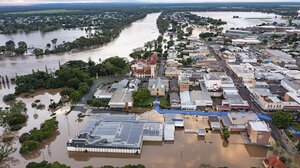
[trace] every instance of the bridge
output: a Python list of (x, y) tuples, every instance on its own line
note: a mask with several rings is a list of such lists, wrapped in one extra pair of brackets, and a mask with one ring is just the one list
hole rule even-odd
[[(213, 112), (209, 112), (197, 111), (179, 110), (171, 110), (161, 109), (159, 106), (159, 101), (156, 99), (155, 98), (154, 105), (155, 109), (158, 113), (163, 114), (174, 114), (191, 115), (208, 116), (225, 116), (229, 113), (227, 112), (217, 112), (219, 111)], [(264, 120), (271, 121), (272, 119), (271, 117), (261, 114), (256, 114), (258, 118)]]

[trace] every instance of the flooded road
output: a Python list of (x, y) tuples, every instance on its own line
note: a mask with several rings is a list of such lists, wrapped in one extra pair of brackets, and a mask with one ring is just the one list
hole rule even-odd
[(59, 60), (61, 64), (62, 64), (70, 60), (82, 60), (87, 61), (89, 57), (98, 63), (100, 58), (103, 62), (103, 60), (113, 56), (117, 56), (129, 58), (129, 54), (131, 53), (134, 48), (143, 47), (146, 42), (156, 39), (160, 35), (156, 26), (156, 20), (160, 13), (153, 13), (147, 15), (144, 19), (136, 21), (126, 28), (121, 32), (120, 36), (110, 43), (101, 47), (94, 49), (79, 52), (75, 53), (67, 53), (59, 55), (50, 55), (39, 57), (32, 56), (10, 57), (0, 57), (0, 75), (7, 75), (10, 77), (15, 77), (17, 73), (18, 75), (31, 73), (32, 69), (44, 71), (46, 65), (49, 70), (54, 72), (59, 66)]

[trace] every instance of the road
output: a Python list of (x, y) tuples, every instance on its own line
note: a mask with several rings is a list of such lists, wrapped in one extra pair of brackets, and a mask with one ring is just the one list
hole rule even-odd
[[(230, 76), (235, 84), (236, 88), (237, 88), (239, 93), (243, 99), (247, 101), (250, 106), (251, 110), (256, 113), (265, 115), (270, 116), (270, 114), (261, 109), (261, 107), (257, 104), (255, 99), (250, 95), (252, 95), (249, 91), (243, 84), (242, 80), (237, 78), (233, 72), (227, 67), (227, 63), (222, 59), (210, 48), (209, 49), (211, 54), (216, 58), (219, 63), (221, 67), (226, 73), (229, 77)], [(280, 132), (274, 125), (271, 121), (265, 120), (268, 124), (270, 127), (272, 131), (272, 135), (276, 141), (280, 142), (281, 146), (290, 152), (293, 152), (295, 150), (289, 146), (291, 145), (287, 146), (283, 139), (282, 135)]]
[(91, 99), (92, 98), (94, 94), (100, 86), (107, 82), (109, 82), (117, 80), (121, 80), (122, 78), (105, 77), (105, 78), (100, 79), (95, 82), (94, 83), (90, 88), (89, 92), (87, 93), (83, 96), (81, 98), (77, 103), (73, 109), (71, 110), (74, 111), (86, 112), (87, 108), (86, 110), (85, 106), (87, 102), (87, 100)]

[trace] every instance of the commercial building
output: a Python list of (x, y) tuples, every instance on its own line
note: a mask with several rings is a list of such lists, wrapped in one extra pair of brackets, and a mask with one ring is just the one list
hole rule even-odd
[(165, 76), (168, 77), (177, 77), (183, 72), (181, 70), (177, 69), (177, 67), (166, 67), (165, 72)]
[(165, 114), (164, 117), (165, 124), (171, 124), (175, 126), (176, 127), (184, 127), (184, 120), (182, 115), (180, 114)]
[(191, 98), (190, 93), (189, 91), (182, 91), (184, 92), (180, 92), (181, 105), (181, 109), (184, 110), (196, 110), (197, 106), (196, 106), (195, 102), (193, 102)]
[(236, 131), (240, 132), (241, 131), (245, 131), (246, 129), (246, 127), (249, 121), (260, 121), (256, 114), (251, 112), (229, 112), (227, 116), (223, 116), (221, 119), (222, 122), (224, 126), (228, 128), (229, 131)]
[(220, 130), (221, 128), (221, 124), (219, 119), (218, 116), (209, 116), (208, 118), (208, 122), (212, 130)]
[(283, 109), (283, 105), (281, 100), (276, 97), (276, 96), (271, 93), (269, 89), (263, 88), (254, 88), (253, 90), (253, 94), (256, 99), (257, 99), (258, 103), (261, 107), (262, 109), (267, 110), (279, 110)]
[(282, 86), (287, 90), (290, 92), (297, 93), (295, 94), (300, 94), (300, 84), (290, 81), (286, 79), (282, 79), (284, 80), (281, 80), (281, 86)]
[(180, 91), (180, 92), (189, 91), (189, 79), (185, 73), (183, 73), (179, 75), (178, 78), (178, 83)]
[(296, 60), (292, 58), (292, 56), (286, 53), (279, 50), (275, 50), (267, 49), (265, 51), (265, 55), (270, 57), (272, 60), (272, 62), (277, 63), (290, 63), (295, 64), (296, 62)]
[(228, 64), (228, 65), (235, 75), (239, 78), (243, 80), (244, 85), (253, 86), (255, 85), (254, 67), (250, 64), (248, 63), (244, 63), (239, 65), (233, 64)]
[(182, 108), (181, 107), (181, 105), (180, 98), (177, 92), (171, 92), (170, 95), (170, 105), (172, 109)]
[(205, 107), (210, 106), (210, 108), (213, 104), (213, 102), (209, 94), (209, 92), (205, 91), (196, 91), (194, 90), (190, 92), (191, 100), (196, 103), (194, 104), (198, 107)]
[(225, 36), (234, 37), (243, 38), (251, 35), (253, 33), (249, 31), (239, 30), (228, 30), (225, 32)]
[(118, 108), (122, 109), (127, 108), (131, 108), (133, 107), (133, 103), (132, 92), (127, 88), (125, 89), (119, 89), (116, 91), (115, 91), (108, 104), (110, 108)]
[(271, 136), (271, 130), (267, 124), (263, 121), (249, 121), (249, 123), (247, 125), (247, 131), (250, 142), (250, 143), (257, 144), (265, 145), (269, 144), (269, 140)]
[(143, 121), (139, 120), (136, 116), (130, 115), (122, 115), (100, 114), (102, 115), (91, 116), (90, 119), (80, 133), (71, 139), (67, 143), (67, 151), (90, 152), (119, 153), (130, 153), (134, 154), (141, 153), (143, 141), (162, 141), (163, 133), (163, 125), (157, 122)]

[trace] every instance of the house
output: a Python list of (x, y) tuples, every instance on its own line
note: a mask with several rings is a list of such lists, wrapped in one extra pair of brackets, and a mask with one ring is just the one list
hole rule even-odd
[(181, 107), (180, 99), (178, 93), (176, 92), (171, 92), (170, 95), (170, 105), (172, 109), (176, 109)]
[(156, 73), (157, 67), (158, 56), (156, 54), (152, 54), (149, 59), (146, 60), (142, 59), (138, 60), (136, 63), (131, 66), (132, 72), (133, 70), (133, 75), (138, 78), (142, 78), (149, 77), (153, 78), (156, 77)]
[(280, 160), (279, 156), (268, 156), (264, 161), (263, 159), (263, 164), (265, 168), (287, 168), (287, 166), (285, 166), (285, 164)]
[(110, 108), (121, 108), (119, 109), (131, 108), (133, 107), (133, 103), (132, 92), (127, 88), (125, 89), (120, 89), (116, 90), (111, 98), (111, 99), (108, 104)]
[(247, 131), (250, 142), (251, 143), (265, 145), (269, 144), (269, 140), (271, 136), (271, 130), (267, 124), (263, 121), (249, 121), (249, 123), (247, 125)]
[(150, 81), (149, 82), (148, 89), (150, 92), (152, 96), (165, 96), (165, 91), (166, 93), (169, 89), (169, 80), (165, 79), (157, 78), (153, 78), (148, 80)]
[(208, 122), (212, 130), (220, 130), (221, 128), (221, 124), (219, 119), (218, 116), (209, 116), (208, 118)]

